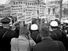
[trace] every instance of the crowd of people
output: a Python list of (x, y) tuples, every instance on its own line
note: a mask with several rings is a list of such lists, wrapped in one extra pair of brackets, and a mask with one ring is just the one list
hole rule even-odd
[(15, 23), (14, 22), (12, 26), (10, 26), (9, 22), (10, 24), (10, 19), (7, 17), (3, 18), (1, 21), (2, 25), (0, 27), (0, 51), (67, 51), (68, 49), (68, 36), (67, 32), (68, 34), (68, 29), (67, 24), (68, 26), (68, 21), (66, 20), (67, 21), (63, 23), (65, 24), (61, 24), (61, 22), (57, 20), (53, 20), (46, 24), (44, 19), (44, 21), (42, 21), (42, 25), (40, 27), (41, 22), (40, 21), (42, 20), (38, 19), (39, 20), (35, 19), (32, 19), (32, 23), (30, 24), (25, 24), (25, 21), (19, 21)]

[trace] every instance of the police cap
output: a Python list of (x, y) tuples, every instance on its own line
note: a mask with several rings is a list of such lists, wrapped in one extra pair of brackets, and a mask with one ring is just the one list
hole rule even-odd
[(10, 23), (10, 19), (7, 17), (6, 17), (2, 19), (1, 22), (3, 24), (9, 24)]

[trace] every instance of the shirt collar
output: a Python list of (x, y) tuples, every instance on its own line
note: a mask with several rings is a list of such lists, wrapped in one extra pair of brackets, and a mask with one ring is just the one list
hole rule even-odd
[(21, 35), (17, 38), (20, 39), (27, 39), (25, 36), (21, 36)]
[(50, 37), (46, 37), (42, 40), (52, 40), (52, 38)]

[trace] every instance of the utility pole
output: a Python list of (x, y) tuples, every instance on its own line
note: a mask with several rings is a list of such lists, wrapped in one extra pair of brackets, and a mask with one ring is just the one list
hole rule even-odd
[(62, 1), (64, 0), (60, 0), (60, 20), (61, 22), (62, 14)]
[[(36, 0), (38, 1), (38, 11), (37, 9), (38, 18), (39, 20), (40, 15), (40, 11), (39, 13), (40, 9), (40, 0)], [(41, 31), (42, 23), (42, 21), (40, 21), (39, 27), (39, 31)]]
[(39, 20), (39, 7), (40, 1), (38, 0), (38, 11), (37, 9), (38, 18)]

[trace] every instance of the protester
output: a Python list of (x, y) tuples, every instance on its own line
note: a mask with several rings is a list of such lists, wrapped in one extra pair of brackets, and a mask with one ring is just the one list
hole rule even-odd
[(67, 50), (68, 50), (68, 20), (64, 20), (63, 25), (62, 33), (63, 35), (63, 39), (62, 37), (63, 41), (63, 42)]
[(22, 22), (20, 24), (20, 28), (19, 37), (17, 38), (12, 38), (11, 41), (11, 51), (30, 51), (32, 46), (36, 45), (36, 44), (33, 40), (29, 35), (29, 30), (25, 27), (24, 26)]
[(62, 31), (60, 30), (58, 22), (53, 20), (53, 21), (50, 22), (50, 28), (53, 30), (50, 30), (51, 34), (51, 37), (55, 40), (63, 41), (62, 40)]
[(39, 32), (39, 28), (37, 24), (32, 24), (30, 27), (30, 31), (32, 39), (37, 43), (41, 41), (40, 35)]
[(50, 36), (50, 34), (48, 28), (42, 28), (41, 31), (40, 35), (42, 39), (42, 41), (33, 47), (33, 51), (65, 51), (65, 48), (62, 42), (58, 41), (54, 41)]

